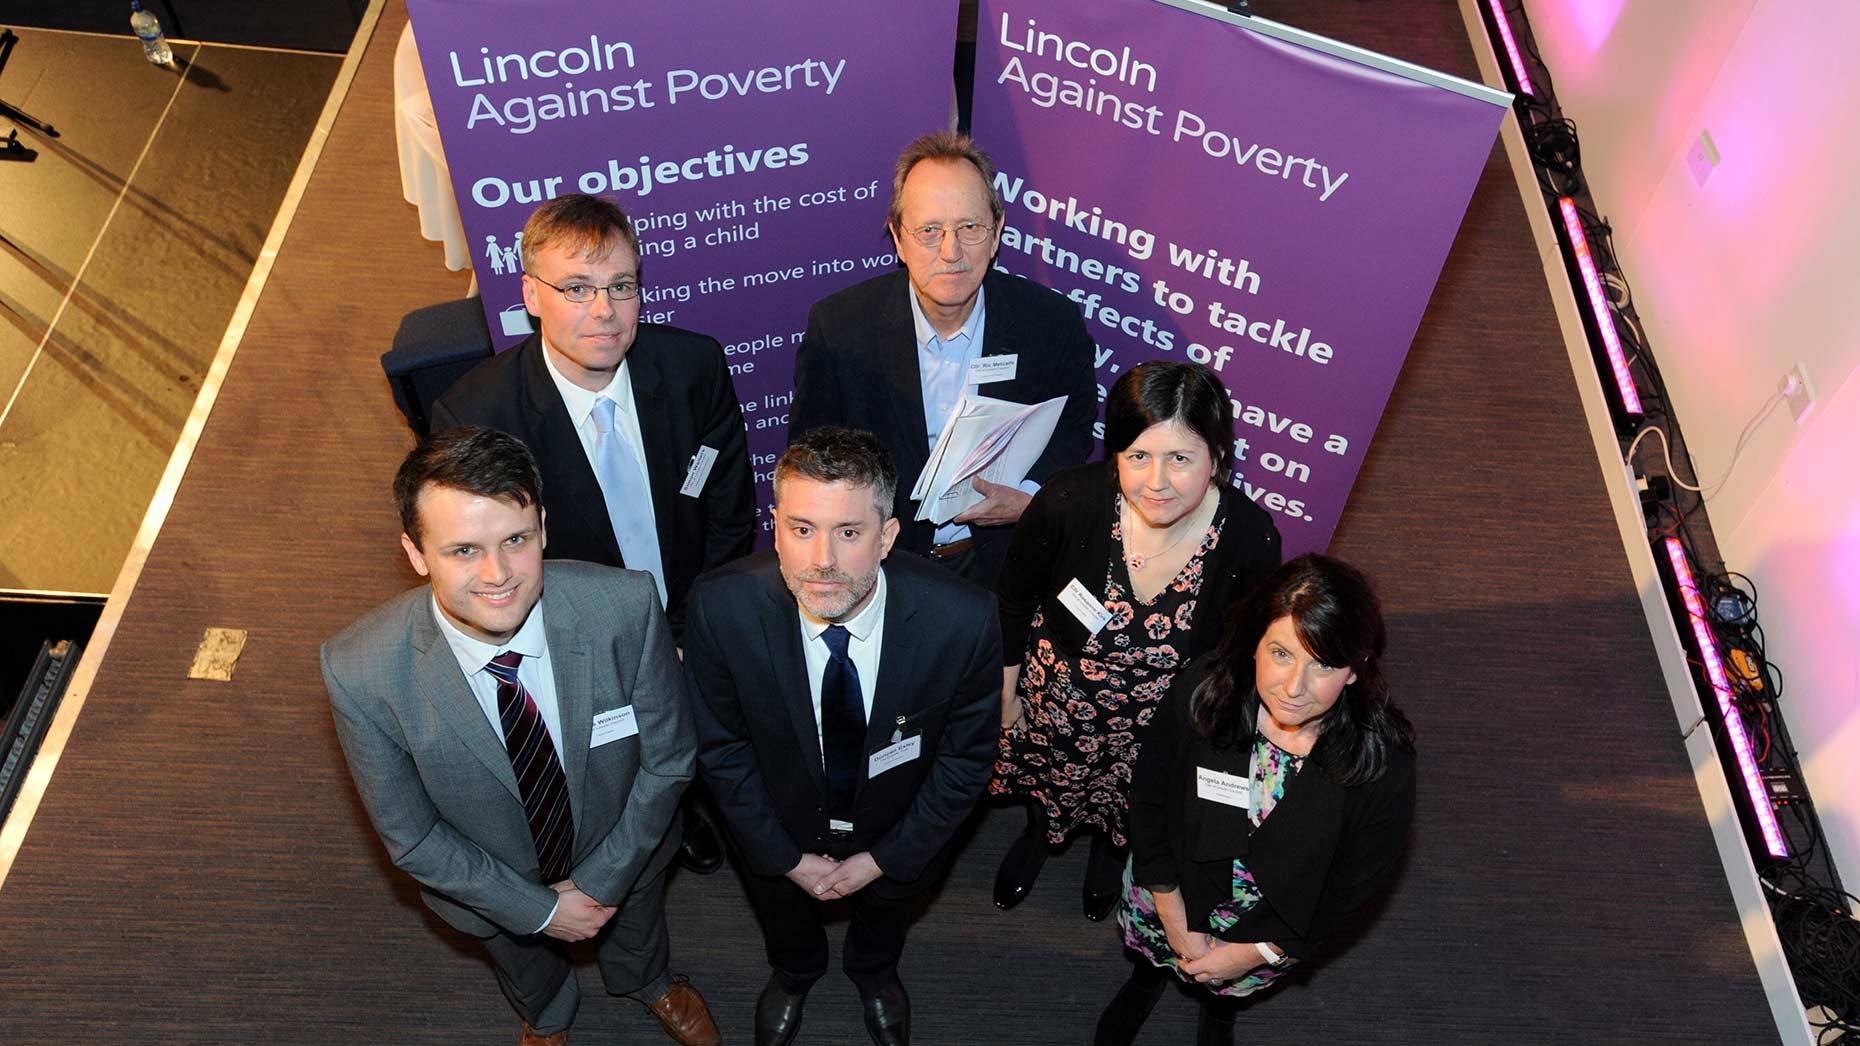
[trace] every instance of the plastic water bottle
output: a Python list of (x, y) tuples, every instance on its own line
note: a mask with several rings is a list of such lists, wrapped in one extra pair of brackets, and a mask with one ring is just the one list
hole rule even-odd
[(132, 15), (130, 21), (133, 32), (142, 42), (146, 59), (153, 64), (165, 66), (173, 64), (174, 58), (172, 50), (163, 33), (157, 18), (142, 7), (140, 0), (131, 0)]

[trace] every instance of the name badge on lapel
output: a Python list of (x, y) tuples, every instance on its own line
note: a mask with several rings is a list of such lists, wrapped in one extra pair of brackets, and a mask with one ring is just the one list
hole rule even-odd
[(1245, 777), (1197, 766), (1196, 771), (1197, 794), (1199, 798), (1244, 810), (1250, 809), (1250, 781)]
[(683, 496), (696, 497), (700, 495), (719, 452), (714, 448), (701, 445), (688, 464), (687, 472), (679, 492)]
[(637, 735), (639, 731), (634, 708), (630, 705), (598, 713), (593, 717), (590, 748), (596, 748), (617, 740)]
[(978, 357), (969, 364), (965, 384), (975, 385), (1012, 380), (1016, 377), (1018, 354), (1004, 354), (1000, 355)]
[(870, 754), (868, 760), (868, 779), (874, 778), (901, 765), (917, 760), (922, 754), (922, 729), (914, 729), (907, 734), (903, 728), (904, 718), (899, 716), (898, 729), (894, 730), (889, 743)]

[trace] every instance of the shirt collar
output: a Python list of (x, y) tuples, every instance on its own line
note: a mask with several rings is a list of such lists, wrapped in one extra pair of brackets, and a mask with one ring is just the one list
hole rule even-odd
[(959, 341), (974, 339), (977, 332), (983, 329), (982, 325), (985, 317), (985, 288), (978, 288), (974, 306), (959, 332), (947, 338), (942, 338), (928, 320), (923, 310), (915, 289), (907, 280), (906, 291), (912, 315), (916, 344), (920, 351), (925, 349), (934, 339), (944, 345), (951, 345)]
[(539, 658), (547, 652), (543, 607), (541, 600), (534, 606), (523, 624), (509, 642), (501, 646), (488, 644), (467, 635), (455, 626), (439, 607), (436, 597), (429, 594), (431, 610), (447, 643), (467, 677), (482, 669), (499, 653), (513, 650), (528, 658)]
[(813, 618), (797, 605), (805, 637), (810, 641), (817, 639), (833, 624), (841, 624), (856, 639), (862, 642), (868, 639), (882, 620), (887, 591), (884, 569), (881, 564), (872, 598), (852, 619), (841, 622), (831, 622)]
[(633, 409), (627, 360), (623, 357), (614, 377), (604, 389), (596, 391), (587, 390), (568, 380), (555, 366), (545, 338), (543, 357), (549, 373), (566, 408), (572, 427), (578, 430), (586, 423), (593, 410), (596, 400), (603, 396), (613, 400), (618, 411), (624, 412)]

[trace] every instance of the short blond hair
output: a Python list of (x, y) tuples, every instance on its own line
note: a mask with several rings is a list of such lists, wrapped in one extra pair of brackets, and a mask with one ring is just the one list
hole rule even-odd
[(536, 254), (547, 247), (559, 245), (597, 261), (605, 258), (616, 235), (628, 245), (638, 260), (640, 251), (637, 233), (630, 219), (618, 205), (605, 198), (576, 193), (557, 197), (543, 204), (532, 213), (523, 229), (521, 249), (523, 268), (526, 273), (533, 273)]

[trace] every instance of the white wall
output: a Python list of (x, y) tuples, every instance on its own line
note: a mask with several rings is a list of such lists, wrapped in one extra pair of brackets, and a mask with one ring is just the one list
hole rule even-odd
[[(1860, 73), (1854, 72), (1853, 41), (1860, 38), (1860, 4), (1774, 0), (1526, 0), (1526, 7), (1560, 103), (1579, 128), (1585, 172), (1599, 209), (1612, 221), (1618, 254), (1700, 471), (1709, 482), (1725, 474), (1739, 433), (1794, 363), (1805, 363), (1818, 401), (1801, 427), (1780, 407), (1758, 426), (1709, 513), (1728, 567), (1753, 577), (1771, 657), (1786, 675), (1783, 706), (1837, 865), (1851, 883), (1860, 882), (1860, 378), (1860, 194)], [(1683, 159), (1701, 129), (1709, 129), (1723, 159), (1702, 190)]]

